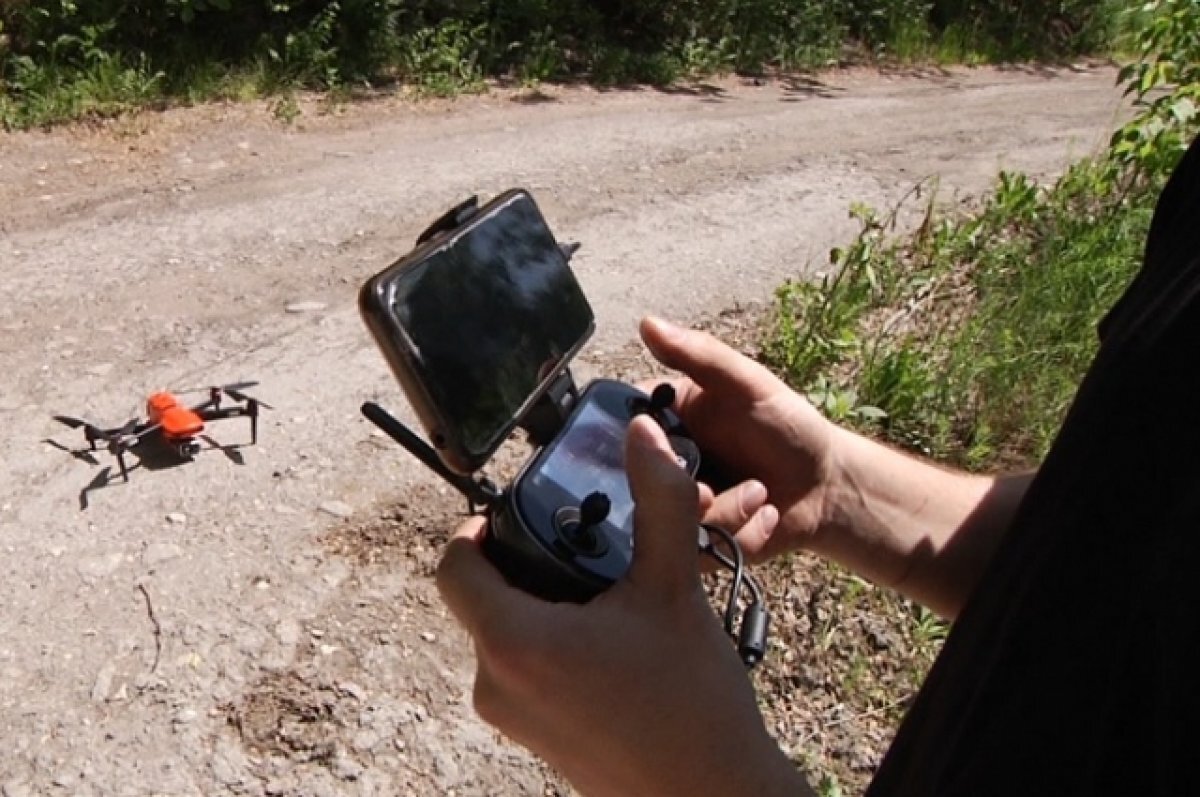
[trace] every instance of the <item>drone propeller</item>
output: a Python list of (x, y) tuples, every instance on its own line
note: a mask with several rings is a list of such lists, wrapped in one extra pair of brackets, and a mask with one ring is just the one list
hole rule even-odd
[(219, 386), (221, 390), (232, 395), (232, 393), (254, 387), (260, 384), (256, 381), (243, 381), (220, 386)]
[(138, 423), (137, 419), (132, 419), (122, 427), (110, 430), (101, 429), (93, 424), (74, 417), (54, 414), (53, 419), (73, 429), (83, 428), (88, 440), (108, 440), (130, 434), (136, 429)]
[(241, 392), (241, 385), (235, 387), (227, 386), (222, 388), (225, 393), (235, 400), (247, 403), (254, 400), (260, 407), (268, 409), (275, 409), (272, 405), (260, 399), (253, 398)]
[(213, 385), (188, 388), (172, 391), (177, 394), (185, 394), (201, 392), (209, 392), (213, 390), (218, 390), (233, 395), (229, 392), (244, 390), (258, 385), (258, 381), (241, 381), (223, 385)]

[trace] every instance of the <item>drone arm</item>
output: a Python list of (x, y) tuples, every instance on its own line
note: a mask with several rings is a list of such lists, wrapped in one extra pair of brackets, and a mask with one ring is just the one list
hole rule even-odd
[(240, 406), (232, 406), (215, 409), (194, 409), (193, 411), (202, 421), (206, 422), (250, 415), (251, 411), (248, 407)]
[(257, 431), (260, 403), (257, 399), (250, 398), (244, 406), (231, 406), (215, 408), (208, 408), (207, 403), (193, 410), (203, 422), (207, 422), (245, 416), (250, 419), (251, 445), (257, 444)]

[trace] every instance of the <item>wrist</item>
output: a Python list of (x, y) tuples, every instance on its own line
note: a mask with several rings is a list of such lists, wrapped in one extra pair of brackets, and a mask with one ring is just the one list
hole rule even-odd
[(714, 766), (697, 768), (694, 778), (680, 777), (678, 772), (671, 774), (669, 783), (647, 784), (646, 792), (672, 797), (725, 797), (729, 795), (755, 795), (759, 797), (811, 797), (814, 793), (805, 775), (786, 755), (770, 735), (763, 729), (758, 743), (752, 746), (745, 744), (730, 746), (727, 738), (719, 750), (712, 752)]
[(818, 518), (814, 536), (824, 536), (846, 530), (854, 525), (855, 507), (861, 507), (863, 498), (860, 486), (862, 478), (858, 475), (860, 454), (858, 450), (864, 440), (858, 435), (842, 427), (831, 424), (829, 442), (824, 459), (817, 493), (820, 498)]

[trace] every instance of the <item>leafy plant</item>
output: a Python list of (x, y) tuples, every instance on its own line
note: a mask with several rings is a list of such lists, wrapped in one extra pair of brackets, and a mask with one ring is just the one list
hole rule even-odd
[(483, 26), (469, 27), (459, 22), (447, 21), (433, 27), (419, 29), (406, 44), (403, 71), (421, 93), (436, 96), (450, 96), (466, 91), (477, 91), (483, 87), (483, 75), (478, 58), (484, 33)]
[(1142, 175), (1161, 177), (1170, 172), (1200, 128), (1200, 4), (1193, 0), (1153, 0), (1130, 12), (1137, 17), (1132, 40), (1138, 58), (1122, 68), (1118, 79), (1125, 87), (1125, 93), (1133, 96), (1138, 115), (1115, 133), (1112, 139), (1112, 154), (1117, 170), (1133, 167)]

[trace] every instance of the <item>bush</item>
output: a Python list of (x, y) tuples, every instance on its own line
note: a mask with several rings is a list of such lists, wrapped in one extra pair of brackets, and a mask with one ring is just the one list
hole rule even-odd
[[(920, 57), (938, 42), (953, 40), (956, 57), (1066, 56), (1104, 44), (1101, 4), (1072, 1), (1047, 4), (970, 0), (695, 0), (632, 2), (628, 0), (470, 0), (244, 0), (11, 0), (0, 4), (0, 109), (7, 108), (8, 124), (34, 123), (54, 116), (50, 94), (78, 95), (88, 90), (101, 66), (128, 79), (130, 102), (144, 101), (146, 92), (163, 96), (191, 96), (223, 76), (251, 73), (262, 90), (363, 85), (397, 79), (413, 82), (423, 92), (444, 93), (475, 88), (485, 76), (512, 76), (527, 82), (576, 75), (606, 83), (667, 82), (687, 74), (807, 67), (842, 57), (848, 46), (872, 56)], [(67, 116), (88, 104), (60, 101)]]

